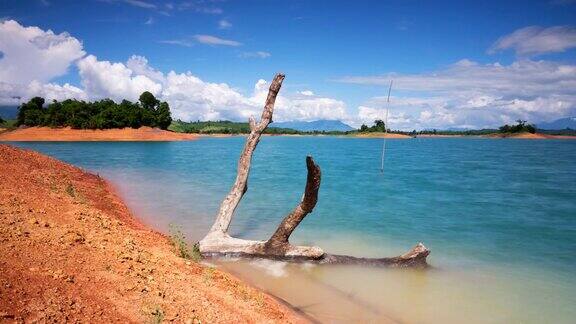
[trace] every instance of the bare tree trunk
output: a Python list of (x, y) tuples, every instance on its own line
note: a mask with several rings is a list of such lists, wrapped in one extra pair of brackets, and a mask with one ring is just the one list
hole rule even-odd
[(320, 167), (316, 164), (311, 156), (306, 157), (306, 162), (308, 174), (304, 194), (301, 201), (291, 213), (287, 215), (270, 238), (266, 241), (257, 241), (240, 239), (232, 237), (227, 233), (235, 210), (246, 191), (252, 156), (263, 132), (272, 121), (273, 112), (275, 101), (285, 76), (281, 74), (277, 74), (272, 81), (260, 122), (258, 123), (251, 117), (249, 121), (250, 133), (247, 137), (245, 145), (239, 160), (236, 181), (221, 205), (215, 221), (209, 232), (199, 243), (200, 252), (205, 256), (237, 256), (249, 258), (269, 258), (294, 261), (309, 261), (324, 264), (360, 264), (376, 266), (399, 267), (427, 267), (426, 258), (430, 252), (421, 242), (404, 255), (390, 258), (359, 258), (350, 256), (326, 254), (321, 248), (313, 246), (296, 246), (289, 243), (289, 238), (292, 233), (301, 222), (313, 209), (317, 202), (321, 179)]
[(228, 195), (221, 204), (216, 220), (211, 229), (208, 235), (225, 235), (228, 231), (232, 218), (234, 212), (244, 194), (247, 190), (247, 181), (249, 174), (251, 161), (253, 153), (260, 139), (262, 133), (272, 121), (273, 110), (276, 98), (285, 77), (283, 74), (276, 74), (270, 86), (265, 106), (259, 124), (251, 117), (249, 121), (250, 133), (247, 138), (245, 145), (238, 164), (237, 176), (234, 184)]

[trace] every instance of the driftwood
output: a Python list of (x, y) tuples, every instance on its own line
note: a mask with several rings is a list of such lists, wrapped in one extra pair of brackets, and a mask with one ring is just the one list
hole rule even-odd
[(229, 228), (234, 212), (243, 196), (248, 189), (248, 178), (252, 156), (263, 132), (272, 121), (275, 101), (285, 76), (281, 74), (277, 74), (272, 81), (261, 118), (258, 124), (252, 116), (249, 121), (250, 131), (238, 163), (237, 175), (234, 184), (222, 203), (215, 221), (209, 232), (199, 243), (199, 249), (203, 256), (212, 257), (227, 256), (249, 258), (266, 258), (299, 262), (313, 262), (321, 264), (358, 264), (376, 266), (401, 267), (427, 267), (426, 258), (430, 252), (421, 242), (408, 252), (400, 256), (388, 258), (359, 258), (350, 256), (327, 254), (321, 248), (314, 246), (297, 246), (289, 243), (289, 238), (291, 234), (305, 217), (312, 211), (317, 202), (321, 179), (320, 167), (316, 164), (311, 156), (306, 157), (306, 164), (308, 172), (304, 194), (302, 199), (292, 212), (287, 215), (270, 238), (265, 241), (248, 240), (231, 237), (228, 233)]

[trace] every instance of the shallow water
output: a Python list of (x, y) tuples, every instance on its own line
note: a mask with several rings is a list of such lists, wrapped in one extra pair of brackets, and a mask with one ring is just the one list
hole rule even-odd
[[(576, 316), (576, 279), (573, 274), (576, 266), (576, 141), (563, 140), (463, 139), (434, 139), (388, 140), (385, 174), (379, 172), (381, 140), (328, 137), (265, 137), (255, 153), (248, 191), (232, 222), (232, 235), (262, 240), (270, 235), (285, 214), (293, 208), (302, 195), (306, 174), (304, 157), (311, 153), (322, 169), (322, 184), (318, 206), (299, 227), (291, 239), (294, 243), (319, 245), (329, 252), (366, 256), (389, 256), (403, 253), (420, 240), (433, 251), (428, 261), (436, 268), (427, 272), (340, 267), (325, 267), (267, 262), (222, 262), (218, 264), (290, 302), (312, 316), (326, 322), (372, 321), (377, 322), (458, 323), (464, 320), (475, 323), (545, 322), (570, 323)], [(234, 180), (237, 160), (245, 139), (236, 138), (209, 138), (191, 142), (147, 143), (20, 143), (16, 145), (32, 148), (103, 175), (115, 183), (131, 208), (146, 222), (164, 231), (171, 222), (180, 225), (191, 241), (199, 240), (210, 226), (220, 203)]]

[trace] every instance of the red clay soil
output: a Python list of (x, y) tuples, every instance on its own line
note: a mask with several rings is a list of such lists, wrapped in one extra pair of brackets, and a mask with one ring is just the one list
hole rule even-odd
[(32, 151), (19, 149), (6, 145), (0, 145), (0, 322), (148, 322), (171, 321), (178, 323), (250, 322), (266, 323), (306, 321), (277, 300), (245, 284), (231, 275), (198, 263), (180, 258), (167, 237), (142, 225), (130, 213), (125, 205), (102, 178), (67, 164)]
[(137, 129), (130, 128), (98, 130), (85, 130), (71, 129), (70, 127), (62, 128), (36, 127), (29, 127), (25, 128), (20, 128), (10, 131), (0, 133), (0, 141), (180, 141), (193, 140), (199, 137), (193, 134), (178, 133), (149, 127), (141, 127)]

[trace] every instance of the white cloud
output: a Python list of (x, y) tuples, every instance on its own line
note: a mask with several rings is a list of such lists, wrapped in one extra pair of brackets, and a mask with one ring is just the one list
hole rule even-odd
[(239, 55), (242, 58), (259, 58), (263, 59), (268, 58), (272, 55), (268, 52), (262, 51), (258, 51), (254, 52), (244, 52)]
[(218, 46), (218, 45), (227, 46), (234, 46), (234, 47), (243, 45), (242, 44), (242, 43), (232, 40), (228, 40), (209, 35), (195, 35), (194, 37), (199, 43)]
[(175, 39), (171, 40), (162, 40), (158, 42), (160, 43), (172, 45), (176, 45), (186, 47), (192, 47), (193, 45), (194, 44), (190, 41), (183, 39)]
[(169, 103), (172, 111), (175, 118), (180, 118), (184, 120), (216, 120), (220, 119), (245, 120), (251, 115), (255, 115), (257, 111), (251, 101), (225, 83), (212, 83), (206, 82), (188, 72), (179, 74), (172, 71), (167, 74), (164, 89), (161, 94), (161, 98)]
[[(213, 83), (204, 81), (190, 72), (182, 73), (171, 71), (165, 74), (151, 67), (145, 57), (135, 55), (129, 58), (126, 64), (103, 61), (98, 61), (95, 56), (90, 55), (78, 62), (78, 66), (86, 97), (90, 99), (111, 98), (117, 102), (123, 99), (136, 100), (143, 91), (150, 91), (160, 99), (169, 102), (172, 111), (173, 117), (185, 120), (217, 120), (222, 119), (240, 121), (245, 121), (251, 116), (259, 116), (266, 98), (269, 84), (264, 80), (258, 80), (251, 95), (247, 96), (225, 83)], [(274, 119), (279, 121), (294, 120), (342, 119), (347, 117), (344, 102), (324, 97), (315, 97), (311, 91), (311, 96), (292, 96), (281, 94), (277, 99), (275, 115)]]
[[(391, 98), (390, 111), (393, 116), (403, 113), (405, 118), (400, 120), (395, 124), (392, 119), (389, 126), (399, 129), (461, 127), (495, 127), (521, 118), (535, 123), (552, 120), (576, 114), (576, 66), (546, 61), (521, 60), (505, 66), (498, 63), (488, 64), (480, 64), (467, 60), (462, 60), (443, 70), (422, 74), (391, 74), (380, 76), (347, 77), (340, 79), (341, 82), (382, 86), (382, 92), (385, 92), (390, 79), (394, 79), (393, 93), (402, 94)], [(375, 111), (382, 111), (386, 106), (385, 97), (377, 97), (369, 100), (358, 111), (358, 120), (351, 122), (356, 125), (361, 122), (373, 122)]]
[[(0, 66), (6, 67), (0, 71), (0, 104), (18, 104), (34, 96), (42, 96), (49, 101), (53, 99), (61, 100), (72, 98), (91, 100), (110, 98), (118, 102), (124, 99), (136, 101), (143, 91), (148, 91), (170, 104), (174, 117), (186, 120), (209, 120), (224, 119), (245, 121), (251, 116), (259, 116), (266, 98), (269, 84), (263, 80), (256, 82), (253, 93), (247, 96), (227, 84), (207, 82), (189, 72), (179, 73), (172, 71), (166, 74), (151, 67), (145, 57), (133, 55), (124, 63), (99, 60), (93, 55), (84, 56), (81, 42), (65, 33), (56, 35), (50, 31), (43, 31), (36, 27), (23, 27), (13, 21), (4, 21), (0, 27), (1, 50), (4, 55), (0, 60)], [(344, 102), (335, 99), (315, 96), (312, 91), (308, 90), (300, 94), (288, 95), (284, 92), (278, 96), (274, 120), (280, 121), (293, 120), (342, 119), (347, 117)], [(83, 89), (68, 84), (60, 85), (48, 82), (67, 72), (68, 67), (75, 62), (77, 66)], [(199, 38), (205, 41), (226, 45), (236, 44), (236, 42), (210, 38)]]
[(394, 80), (394, 90), (464, 93), (493, 92), (509, 95), (533, 95), (545, 93), (572, 93), (576, 86), (576, 65), (563, 64), (549, 61), (541, 61), (521, 60), (506, 66), (497, 63), (481, 65), (467, 60), (462, 60), (445, 69), (431, 73), (419, 74), (390, 74), (382, 76), (343, 77), (339, 81), (349, 83), (387, 86), (392, 78)]
[(45, 82), (65, 74), (71, 64), (85, 54), (80, 41), (66, 33), (56, 34), (50, 30), (44, 31), (37, 27), (25, 27), (13, 20), (8, 20), (0, 23), (0, 50), (3, 54), (0, 60), (0, 81), (21, 84), (27, 84), (34, 80)]
[(155, 4), (148, 2), (140, 0), (124, 0), (124, 2), (130, 5), (137, 7), (148, 9), (156, 9), (157, 7)]
[(128, 60), (126, 66), (128, 68), (133, 72), (133, 74), (146, 76), (147, 77), (154, 81), (162, 83), (166, 81), (163, 73), (149, 66), (148, 61), (145, 57), (136, 55), (132, 55)]
[(85, 92), (81, 89), (66, 83), (62, 86), (54, 83), (43, 84), (37, 81), (34, 81), (29, 84), (27, 91), (27, 94), (23, 96), (26, 97), (40, 96), (46, 99), (47, 102), (54, 100), (62, 101), (63, 100), (76, 98), (75, 99), (83, 100), (87, 99)]
[(46, 99), (47, 103), (53, 100), (61, 101), (74, 98), (82, 100), (87, 98), (83, 90), (67, 83), (61, 86), (61, 85), (50, 83), (41, 83), (37, 81), (33, 81), (26, 85), (0, 82), (0, 105), (18, 105), (23, 101), (25, 101), (35, 96), (40, 96)]
[(229, 29), (233, 26), (232, 25), (229, 21), (225, 19), (222, 19), (218, 21), (218, 28), (221, 29)]
[(78, 67), (84, 89), (90, 99), (95, 99), (110, 98), (117, 101), (124, 99), (133, 100), (137, 100), (140, 94), (145, 91), (149, 91), (157, 96), (160, 92), (163, 86), (144, 75), (140, 74), (136, 74), (122, 63), (112, 63), (108, 61), (98, 61), (94, 55), (89, 55), (78, 62)]
[[(279, 121), (290, 121), (294, 120), (307, 121), (322, 119), (339, 120), (348, 119), (349, 117), (346, 112), (346, 104), (339, 100), (327, 97), (313, 96), (287, 96), (282, 94), (277, 97), (274, 120)], [(257, 111), (260, 110), (266, 99), (269, 83), (264, 80), (260, 80), (255, 84), (254, 93), (250, 100)]]
[(154, 24), (155, 20), (151, 17), (147, 19), (144, 24), (146, 25), (150, 25)]
[(576, 47), (576, 28), (568, 26), (557, 26), (545, 28), (538, 26), (530, 26), (516, 30), (512, 33), (501, 38), (487, 51), (491, 54), (502, 50), (513, 49), (517, 55), (524, 56), (536, 55), (548, 53), (563, 52), (571, 48)]

